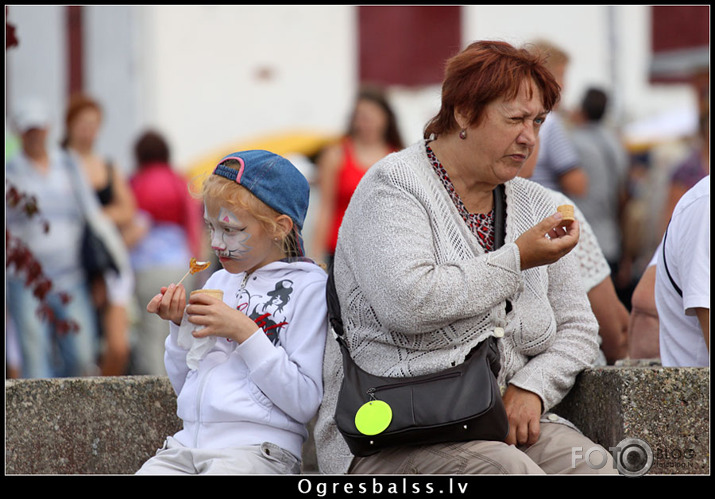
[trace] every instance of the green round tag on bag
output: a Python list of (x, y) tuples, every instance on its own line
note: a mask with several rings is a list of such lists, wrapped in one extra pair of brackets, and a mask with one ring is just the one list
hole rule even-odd
[(392, 410), (390, 406), (383, 401), (377, 400), (371, 400), (360, 407), (355, 416), (355, 425), (359, 432), (365, 435), (376, 435), (384, 431), (389, 425), (392, 419)]

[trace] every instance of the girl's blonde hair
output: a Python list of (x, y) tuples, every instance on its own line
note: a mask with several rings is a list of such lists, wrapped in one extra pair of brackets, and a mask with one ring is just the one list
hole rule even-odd
[(246, 211), (259, 221), (268, 234), (278, 239), (277, 243), (287, 257), (293, 257), (300, 256), (300, 252), (296, 237), (296, 230), (290, 230), (286, 235), (277, 220), (281, 214), (261, 201), (245, 187), (233, 181), (217, 175), (209, 174), (203, 179), (201, 192), (191, 192), (194, 197), (203, 201), (207, 199), (224, 201), (231, 207), (238, 208)]

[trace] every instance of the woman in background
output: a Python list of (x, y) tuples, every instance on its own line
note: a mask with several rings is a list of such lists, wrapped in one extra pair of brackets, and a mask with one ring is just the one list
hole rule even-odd
[[(95, 150), (96, 140), (102, 124), (102, 109), (97, 101), (85, 95), (77, 94), (71, 98), (66, 113), (66, 135), (62, 145), (77, 161), (88, 182), (96, 193), (104, 213), (116, 226), (124, 238), (124, 243), (128, 247), (134, 242), (130, 234), (136, 209), (133, 197), (122, 171), (110, 160)], [(102, 338), (100, 365), (102, 375), (125, 375), (128, 367), (130, 352), (128, 308), (133, 295), (134, 281), (131, 268), (127, 267), (117, 272), (109, 271), (100, 276), (88, 276), (91, 282), (93, 299), (97, 308)]]
[(327, 148), (321, 155), (318, 160), (320, 203), (312, 247), (315, 257), (330, 263), (334, 254), (337, 241), (338, 231), (354, 190), (368, 169), (375, 163), (387, 155), (403, 148), (395, 114), (383, 93), (373, 88), (365, 88), (358, 94), (347, 132), (339, 142)]

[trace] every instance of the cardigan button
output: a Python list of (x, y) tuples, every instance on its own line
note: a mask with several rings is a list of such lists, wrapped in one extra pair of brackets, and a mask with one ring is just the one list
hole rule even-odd
[(504, 329), (501, 327), (496, 327), (494, 330), (494, 336), (498, 338), (500, 338), (504, 336)]

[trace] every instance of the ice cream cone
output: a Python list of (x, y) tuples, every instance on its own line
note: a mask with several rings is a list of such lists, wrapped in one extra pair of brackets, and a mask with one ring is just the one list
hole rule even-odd
[(575, 219), (574, 214), (574, 207), (571, 205), (561, 205), (556, 208), (563, 216), (562, 220), (564, 225), (568, 225), (572, 223)]
[(191, 292), (190, 295), (193, 295), (199, 293), (203, 293), (208, 294), (222, 300), (223, 298), (223, 291), (219, 289), (199, 289)]

